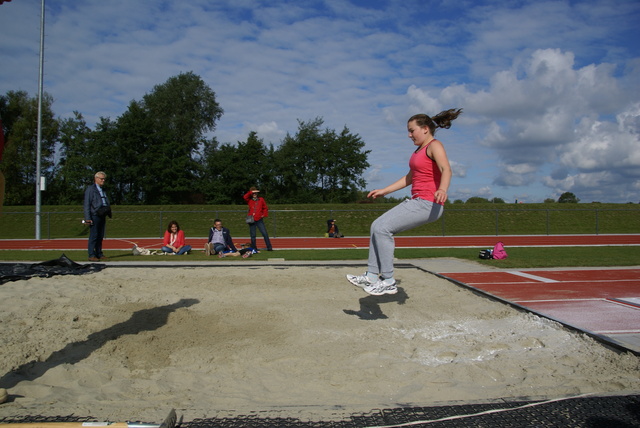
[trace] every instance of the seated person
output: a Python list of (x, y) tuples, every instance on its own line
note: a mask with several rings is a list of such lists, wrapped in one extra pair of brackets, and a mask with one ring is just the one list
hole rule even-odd
[(327, 234), (326, 236), (334, 238), (340, 238), (344, 236), (340, 234), (340, 233), (337, 225), (335, 219), (329, 219), (327, 222)]
[(242, 258), (248, 258), (255, 254), (259, 253), (259, 251), (251, 247), (250, 244), (242, 244), (240, 250), (238, 251), (227, 250), (219, 253), (219, 257), (224, 257), (231, 256), (233, 257), (242, 256)]
[(209, 256), (213, 254), (224, 254), (224, 252), (238, 252), (232, 240), (229, 229), (223, 226), (221, 219), (214, 219), (214, 226), (210, 229), (207, 243), (205, 245), (205, 255)]
[(242, 249), (239, 250), (239, 254), (244, 258), (246, 258), (251, 257), (253, 254), (257, 254), (261, 252), (254, 248), (249, 244), (242, 244)]
[(191, 245), (186, 245), (184, 233), (181, 229), (177, 221), (173, 220), (169, 224), (164, 234), (162, 251), (167, 254), (178, 255), (183, 255), (189, 252), (191, 249)]

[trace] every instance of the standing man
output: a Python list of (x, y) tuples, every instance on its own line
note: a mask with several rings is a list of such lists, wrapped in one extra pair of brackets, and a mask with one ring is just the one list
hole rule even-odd
[(259, 229), (264, 239), (268, 251), (272, 251), (272, 246), (263, 219), (268, 216), (268, 207), (264, 199), (259, 196), (259, 190), (255, 187), (251, 187), (249, 191), (243, 196), (249, 207), (248, 216), (252, 218), (253, 222), (249, 223), (251, 243), (252, 248), (258, 249), (256, 242), (256, 227)]
[(106, 174), (101, 171), (94, 174), (94, 183), (86, 188), (84, 202), (84, 223), (89, 225), (90, 229), (88, 245), (88, 249), (89, 261), (98, 261), (107, 259), (102, 252), (102, 242), (105, 234), (106, 222), (106, 216), (112, 216), (109, 200), (102, 187), (106, 178)]

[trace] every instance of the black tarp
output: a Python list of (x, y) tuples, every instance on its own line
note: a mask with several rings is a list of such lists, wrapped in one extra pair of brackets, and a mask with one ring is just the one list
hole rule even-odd
[(98, 263), (80, 264), (73, 261), (63, 253), (59, 258), (39, 263), (32, 264), (20, 263), (0, 263), (0, 284), (12, 281), (27, 279), (34, 277), (50, 277), (56, 275), (81, 275), (101, 271), (107, 265)]

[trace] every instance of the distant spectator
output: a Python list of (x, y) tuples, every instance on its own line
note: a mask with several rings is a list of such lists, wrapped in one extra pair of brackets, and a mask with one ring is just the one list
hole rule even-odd
[(106, 174), (101, 171), (94, 173), (94, 183), (86, 188), (84, 198), (83, 208), (84, 214), (84, 223), (89, 225), (88, 251), (89, 261), (103, 261), (108, 259), (103, 253), (102, 245), (105, 234), (106, 224), (106, 217), (112, 218), (110, 202), (103, 188), (106, 178)]
[(344, 235), (340, 234), (338, 226), (335, 219), (330, 219), (328, 220), (327, 221), (327, 236), (331, 238), (339, 238), (344, 237), (342, 236)]
[(260, 190), (255, 187), (251, 187), (250, 189), (243, 197), (247, 203), (249, 209), (247, 215), (248, 224), (250, 229), (251, 246), (257, 250), (256, 237), (256, 228), (259, 229), (264, 239), (268, 251), (272, 251), (272, 246), (263, 219), (268, 216), (268, 207), (264, 198), (260, 197), (259, 194)]
[(242, 256), (242, 258), (250, 258), (253, 254), (257, 254), (260, 252), (256, 249), (251, 247), (250, 244), (242, 244), (240, 251), (235, 251), (227, 250), (220, 253), (219, 256), (220, 258), (230, 256), (235, 257)]
[(184, 232), (181, 230), (177, 221), (173, 220), (169, 224), (165, 232), (164, 237), (162, 251), (167, 254), (178, 255), (183, 255), (189, 252), (193, 248), (189, 245), (186, 245)]
[(238, 252), (232, 240), (229, 229), (223, 226), (221, 219), (214, 219), (214, 226), (210, 229), (207, 243), (205, 245), (205, 255), (209, 256), (217, 254), (221, 255), (228, 252)]

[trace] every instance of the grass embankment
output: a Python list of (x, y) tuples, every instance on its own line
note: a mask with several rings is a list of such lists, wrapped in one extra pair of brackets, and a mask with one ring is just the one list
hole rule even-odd
[[(400, 235), (414, 236), (577, 234), (615, 234), (640, 233), (640, 206), (633, 204), (555, 204), (447, 204), (444, 215), (439, 221), (413, 229)], [(113, 206), (114, 216), (108, 222), (108, 238), (161, 237), (169, 221), (174, 219), (179, 222), (187, 237), (206, 237), (215, 217), (222, 219), (235, 237), (247, 234), (247, 227), (244, 221), (246, 210), (244, 205), (175, 205), (171, 206)], [(322, 236), (326, 230), (326, 221), (330, 218), (337, 219), (341, 232), (348, 236), (368, 236), (370, 223), (393, 204), (373, 204), (332, 204), (270, 205), (270, 216), (265, 220), (270, 236), (278, 237)], [(44, 206), (41, 210), (41, 237), (45, 239), (68, 238), (84, 238), (88, 236), (88, 227), (82, 224), (82, 206)], [(35, 216), (33, 207), (5, 207), (4, 214), (0, 216), (0, 239), (32, 239), (35, 235)]]
[[(640, 233), (640, 207), (635, 204), (557, 204), (448, 204), (443, 217), (438, 222), (420, 227), (399, 235), (424, 236), (587, 234), (613, 234)], [(108, 221), (107, 232), (108, 238), (161, 237), (168, 222), (173, 219), (178, 220), (187, 237), (206, 237), (214, 218), (221, 218), (234, 236), (248, 236), (248, 231), (244, 219), (247, 208), (243, 205), (174, 205), (170, 206), (113, 206), (114, 217)], [(566, 248), (508, 248), (509, 258), (505, 260), (478, 260), (476, 249), (398, 249), (395, 256), (400, 259), (446, 257), (466, 259), (507, 268), (569, 266), (630, 266), (640, 264), (640, 247), (570, 247)], [(328, 218), (337, 219), (341, 232), (349, 236), (367, 236), (371, 222), (383, 212), (391, 208), (391, 204), (372, 203), (368, 204), (334, 204), (270, 205), (271, 214), (266, 221), (270, 236), (277, 237), (323, 236)], [(88, 227), (82, 224), (82, 206), (44, 206), (41, 210), (41, 238), (88, 238)], [(4, 214), (0, 216), (0, 239), (32, 239), (35, 235), (35, 216), (33, 207), (4, 207)], [(367, 251), (362, 249), (331, 250), (279, 250), (273, 253), (264, 252), (255, 256), (253, 260), (265, 260), (271, 256), (288, 260), (366, 260)], [(0, 251), (0, 260), (44, 261), (60, 256), (60, 251)], [(139, 261), (143, 259), (124, 252), (111, 251), (108, 255), (114, 260)], [(217, 261), (217, 258), (206, 258), (198, 248), (180, 261)], [(72, 260), (85, 261), (86, 251), (65, 251)], [(149, 260), (164, 260), (160, 255)]]

